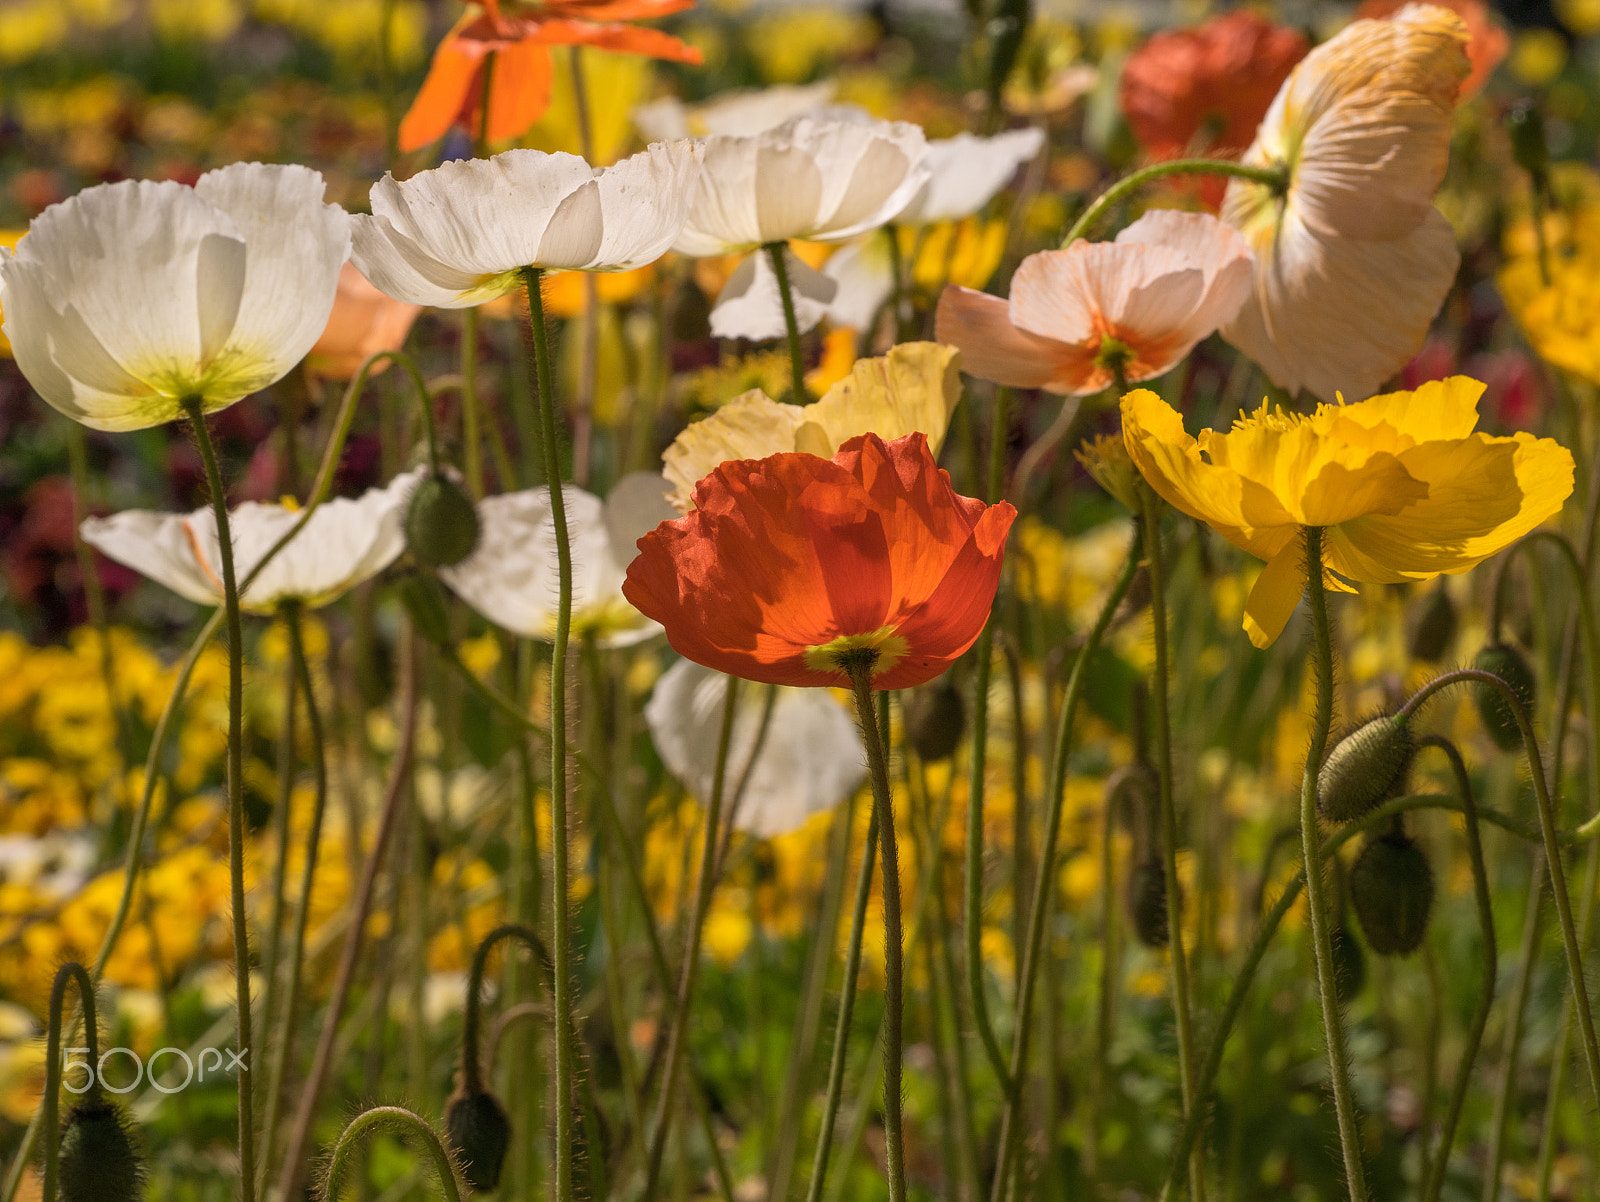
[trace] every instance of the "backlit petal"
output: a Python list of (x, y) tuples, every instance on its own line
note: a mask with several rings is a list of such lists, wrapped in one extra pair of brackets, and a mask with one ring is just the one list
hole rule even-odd
[(1302, 540), (1297, 537), (1270, 559), (1257, 579), (1246, 601), (1243, 625), (1253, 645), (1263, 649), (1270, 646), (1280, 635), (1301, 599), (1306, 585), (1305, 552)]
[[(765, 341), (784, 337), (787, 329), (781, 289), (767, 252), (763, 249), (751, 253), (742, 261), (724, 286), (710, 315), (711, 333), (716, 337)], [(786, 247), (784, 255), (798, 329), (803, 333), (815, 327), (826, 315), (838, 289), (835, 281), (807, 265)]]
[[(1011, 387), (1047, 389), (1054, 392), (1074, 394), (1083, 389), (1094, 368), (1092, 357), (1068, 345), (1020, 330), (1012, 322), (1010, 308), (1006, 300), (952, 284), (942, 291), (936, 313), (937, 341), (958, 347), (962, 354), (962, 369), (970, 375)], [(1099, 390), (1091, 384), (1088, 391)]]

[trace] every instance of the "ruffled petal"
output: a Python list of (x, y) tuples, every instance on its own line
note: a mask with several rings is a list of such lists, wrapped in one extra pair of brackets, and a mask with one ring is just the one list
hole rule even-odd
[(958, 347), (962, 355), (962, 369), (970, 375), (1010, 387), (1037, 388), (1074, 395), (1099, 389), (1093, 386), (1094, 365), (1090, 356), (1071, 345), (1026, 332), (1013, 325), (1010, 308), (1006, 300), (952, 284), (942, 291), (936, 313), (935, 329), (937, 341)]
[(1254, 646), (1263, 649), (1272, 645), (1280, 635), (1301, 599), (1306, 585), (1305, 552), (1302, 541), (1296, 537), (1267, 562), (1247, 598), (1242, 625)]

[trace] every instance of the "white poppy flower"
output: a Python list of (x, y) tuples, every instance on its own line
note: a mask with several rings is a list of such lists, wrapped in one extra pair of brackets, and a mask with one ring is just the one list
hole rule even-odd
[(183, 416), (182, 401), (197, 397), (206, 413), (221, 409), (279, 380), (308, 352), (327, 323), (350, 242), (349, 218), (339, 206), (323, 203), (324, 181), (318, 173), (302, 166), (240, 163), (203, 174), (192, 189), (175, 182), (127, 181), (88, 189), (37, 216), (14, 254), (0, 249), (0, 295), (6, 333), (23, 374), (50, 405), (91, 428), (117, 432), (159, 425)]
[(632, 113), (635, 126), (647, 140), (660, 141), (711, 135), (749, 136), (770, 129), (794, 117), (815, 112), (830, 103), (837, 89), (835, 81), (826, 80), (808, 85), (779, 85), (758, 89), (740, 89), (724, 92), (700, 104), (686, 105), (676, 97), (667, 96), (635, 108)]
[[(764, 740), (752, 765), (766, 704), (766, 689), (747, 686), (740, 691), (725, 771), (724, 802), (732, 806), (740, 779), (746, 780), (732, 819), (738, 828), (759, 838), (770, 838), (798, 829), (813, 815), (838, 805), (858, 788), (867, 774), (865, 751), (854, 719), (827, 689), (779, 688)], [(730, 677), (687, 660), (680, 660), (658, 679), (644, 713), (662, 762), (698, 800), (708, 800), (713, 789), (721, 719)]]
[(400, 182), (388, 174), (371, 188), (372, 215), (353, 217), (353, 262), (383, 292), (410, 303), (443, 308), (471, 308), (519, 287), (521, 269), (624, 271), (647, 265), (666, 253), (682, 228), (700, 169), (701, 149), (691, 141), (655, 145), (610, 167), (595, 169), (576, 155), (515, 148), (488, 159), (451, 161)]
[[(621, 588), (638, 539), (661, 522), (680, 516), (667, 499), (668, 484), (658, 473), (635, 472), (621, 478), (605, 501), (575, 486), (562, 486), (573, 568), (572, 630), (578, 634), (594, 636), (602, 647), (630, 646), (656, 634), (661, 628), (638, 612), (623, 596)], [(438, 573), (454, 592), (484, 617), (516, 635), (550, 641), (554, 636), (558, 602), (557, 551), (547, 486), (485, 498), (478, 504), (480, 535), (478, 546), (467, 559)]]
[[(779, 281), (768, 253), (760, 252), (748, 256), (740, 263), (725, 284), (710, 315), (710, 330), (714, 337), (767, 340), (787, 334)], [(816, 271), (785, 247), (785, 263), (798, 330), (803, 333), (815, 327), (835, 306), (839, 283), (823, 272)]]
[(979, 213), (1012, 179), (1020, 167), (1036, 157), (1044, 144), (1044, 130), (1030, 126), (985, 138), (964, 132), (948, 139), (928, 141), (925, 162), (930, 172), (927, 182), (894, 220), (898, 225), (920, 225), (957, 220)]
[(1431, 202), (1446, 169), (1455, 103), (1469, 69), (1466, 28), (1457, 15), (1437, 7), (1409, 5), (1390, 20), (1358, 20), (1308, 54), (1285, 80), (1242, 162), (1286, 169), (1289, 186), (1281, 196), (1269, 185), (1234, 179), (1226, 192), (1222, 217), (1241, 231), (1255, 255), (1254, 290), (1223, 334), (1292, 394), (1303, 387), (1330, 404), (1340, 395), (1370, 396), (1416, 352), (1456, 276), (1460, 258), (1452, 228)]
[[(312, 607), (324, 605), (388, 567), (404, 550), (403, 516), (410, 494), (425, 472), (420, 469), (397, 476), (385, 488), (369, 490), (359, 499), (338, 498), (319, 505), (304, 528), (268, 564), (239, 600), (244, 610), (265, 615), (291, 599)], [(197, 604), (215, 606), (223, 603), (220, 548), (213, 510), (209, 505), (186, 515), (132, 509), (106, 518), (86, 518), (79, 529), (83, 539), (110, 558), (136, 570)], [(302, 515), (293, 505), (247, 502), (230, 511), (229, 521), (236, 575), (241, 582)]]

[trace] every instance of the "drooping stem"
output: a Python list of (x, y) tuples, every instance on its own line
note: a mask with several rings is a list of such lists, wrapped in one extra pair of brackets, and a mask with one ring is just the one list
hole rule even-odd
[(282, 1029), (269, 1074), (266, 1099), (267, 1107), (263, 1133), (262, 1163), (264, 1173), (270, 1172), (284, 1084), (296, 1034), (305, 945), (314, 888), (314, 879), (328, 790), (324, 733), (304, 646), (299, 603), (287, 603), (281, 609), (288, 633), (291, 666), (305, 704), (314, 789), (312, 811), (306, 835), (304, 860), (289, 947), (288, 974)]
[(1337, 993), (1331, 943), (1333, 917), (1326, 890), (1317, 815), (1317, 779), (1325, 755), (1331, 724), (1333, 700), (1333, 652), (1323, 579), (1322, 528), (1304, 527), (1307, 586), (1314, 640), (1312, 668), (1317, 689), (1315, 718), (1302, 781), (1300, 808), (1301, 841), (1313, 947), (1334, 1099), (1350, 1202), (1367, 1202), (1358, 1119), (1349, 1075), (1348, 1052)]
[(1431, 1159), (1431, 1171), (1425, 1175), (1422, 1202), (1437, 1202), (1441, 1192), (1455, 1132), (1471, 1081), (1471, 1069), (1479, 1050), (1493, 1000), (1497, 973), (1497, 951), (1493, 920), (1492, 902), (1481, 842), (1477, 811), (1470, 779), (1460, 753), (1451, 741), (1429, 734), (1418, 741), (1420, 746), (1431, 746), (1440, 750), (1449, 761), (1466, 818), (1465, 831), (1474, 884), (1474, 894), (1484, 946), (1484, 960), (1480, 995), (1456, 1073), (1456, 1079), (1442, 1125), (1438, 1147)]
[(849, 663), (849, 673), (865, 742), (879, 828), (882, 874), (882, 897), (885, 932), (884, 1101), (885, 1153), (890, 1202), (905, 1202), (906, 1194), (902, 1122), (903, 988), (903, 938), (898, 853), (884, 735), (876, 711), (871, 681), (872, 659), (859, 659)]
[(1020, 1140), (1020, 1113), (1021, 1087), (1032, 1028), (1032, 1004), (1043, 952), (1043, 938), (1056, 881), (1055, 864), (1064, 804), (1074, 716), (1090, 676), (1090, 665), (1136, 574), (1145, 538), (1142, 529), (1135, 531), (1121, 575), (1113, 586), (1074, 661), (1058, 720), (1048, 789), (1045, 798), (1045, 824), (1029, 913), (1018, 994), (1011, 1059), (1001, 1078), (1007, 1096), (1000, 1127), (999, 1154), (992, 1197), (1003, 1198), (1008, 1181), (1010, 1164)]
[(847, 946), (840, 1000), (820, 1128), (806, 1202), (822, 1202), (837, 1117), (842, 1097), (848, 1045), (848, 1038), (856, 995), (866, 914), (875, 866), (880, 825), (879, 810), (873, 806), (863, 847), (852, 911), (852, 921)]
[(61, 1045), (63, 1031), (65, 991), (69, 984), (77, 984), (84, 1020), (88, 1059), (87, 1070), (89, 1077), (85, 1090), (93, 1099), (99, 1097), (98, 1065), (99, 1061), (98, 1038), (93, 986), (83, 966), (76, 962), (68, 962), (57, 971), (51, 992), (47, 1031), (46, 1079), (42, 1110), (45, 1140), (45, 1154), (41, 1202), (56, 1202), (59, 1176), (59, 1099), (64, 1070)]
[(573, 567), (562, 482), (552, 370), (541, 290), (542, 270), (529, 266), (522, 271), (530, 312), (528, 333), (536, 369), (539, 428), (555, 538), (558, 576), (558, 602), (551, 663), (550, 698), (552, 761), (550, 785), (552, 833), (554, 1002), (556, 1093), (556, 1202), (572, 1202), (575, 1140), (573, 1106), (576, 1051), (573, 1035), (573, 1000), (570, 898), (570, 833), (568, 808), (566, 682), (573, 593)]
[(1282, 191), (1287, 185), (1287, 169), (1257, 167), (1226, 160), (1198, 158), (1173, 160), (1152, 164), (1124, 176), (1105, 191), (1080, 216), (1063, 239), (1063, 247), (1087, 235), (1105, 212), (1150, 181), (1173, 175), (1205, 174), (1220, 175), (1249, 180)]
[(242, 734), (243, 658), (240, 595), (236, 578), (225, 488), (199, 396), (183, 399), (182, 406), (192, 425), (205, 472), (217, 529), (229, 657), (229, 729), (227, 753), (227, 796), (229, 843), (230, 895), (240, 1066), (238, 1077), (238, 1145), (240, 1161), (240, 1196), (243, 1202), (255, 1202), (255, 1169), (253, 1085), (250, 1073), (254, 1053), (251, 1023), (248, 932), (244, 879), (243, 739)]
[(803, 405), (809, 400), (805, 385), (803, 357), (801, 339), (786, 259), (787, 243), (779, 241), (765, 244), (763, 248), (770, 258), (778, 285), (784, 313), (791, 369), (792, 385), (791, 404)]
[(706, 802), (702, 851), (698, 885), (687, 929), (686, 946), (682, 963), (656, 1111), (655, 1124), (648, 1151), (644, 1202), (652, 1202), (658, 1189), (663, 1155), (673, 1116), (678, 1067), (683, 1058), (689, 1018), (699, 966), (702, 929), (715, 884), (716, 855), (728, 759), (738, 702), (739, 680), (728, 677), (710, 799)]
[(338, 1200), (340, 1177), (354, 1149), (367, 1133), (380, 1128), (387, 1128), (418, 1137), (438, 1180), (440, 1193), (447, 1202), (462, 1202), (461, 1193), (451, 1159), (438, 1135), (420, 1116), (402, 1107), (382, 1106), (366, 1110), (351, 1121), (341, 1134), (334, 1148), (324, 1182), (322, 1196), (332, 1202)]
[(482, 987), (490, 954), (499, 943), (508, 939), (518, 939), (541, 959), (546, 959), (546, 952), (536, 932), (520, 924), (505, 924), (494, 929), (478, 944), (470, 969), (464, 1009), (459, 1077), (463, 1089), (470, 1094), (481, 1091), (484, 1083), (485, 1067), (480, 1055), (481, 1029)]

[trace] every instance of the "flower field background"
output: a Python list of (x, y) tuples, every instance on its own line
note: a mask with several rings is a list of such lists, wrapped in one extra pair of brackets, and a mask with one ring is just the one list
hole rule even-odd
[(1287, 4), (1233, 8), (983, 0), (854, 8), (681, 0), (4, 0), (0, 24), (0, 1200), (771, 1199), (1591, 1199), (1599, 1196), (1600, 645), (1594, 611), (1600, 454), (1600, 8)]

